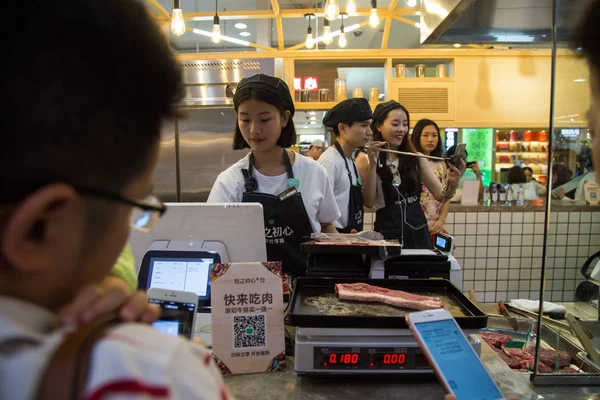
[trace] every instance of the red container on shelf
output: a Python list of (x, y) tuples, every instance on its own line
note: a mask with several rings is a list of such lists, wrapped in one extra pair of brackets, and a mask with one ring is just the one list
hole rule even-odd
[(509, 163), (511, 160), (509, 156), (505, 155), (500, 155), (499, 157), (500, 163)]
[(512, 141), (516, 141), (520, 140), (518, 138), (518, 132), (512, 131), (510, 133), (510, 140)]
[(532, 141), (538, 141), (539, 139), (539, 132), (531, 132)]
[(530, 131), (525, 131), (523, 134), (523, 141), (532, 141), (533, 133)]
[(538, 139), (536, 140), (543, 141), (548, 141), (548, 133), (545, 131), (540, 131), (542, 132), (538, 132)]
[(509, 142), (497, 142), (496, 145), (497, 150), (500, 151), (508, 151), (509, 149)]

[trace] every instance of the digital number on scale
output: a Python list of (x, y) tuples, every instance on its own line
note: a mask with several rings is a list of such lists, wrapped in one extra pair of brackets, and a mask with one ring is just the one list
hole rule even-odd
[(405, 351), (401, 352), (390, 349), (361, 349), (354, 349), (346, 348), (342, 349), (322, 348), (315, 348), (315, 353), (314, 366), (318, 369), (369, 369), (373, 370), (388, 369), (403, 369), (416, 367), (415, 363), (416, 359), (414, 354), (410, 357), (411, 362), (408, 362), (408, 353)]

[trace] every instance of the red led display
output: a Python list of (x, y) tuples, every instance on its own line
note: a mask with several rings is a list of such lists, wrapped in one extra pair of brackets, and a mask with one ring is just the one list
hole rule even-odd
[(405, 363), (406, 359), (406, 355), (404, 354), (399, 354), (393, 353), (391, 354), (384, 354), (383, 359), (383, 363), (386, 365), (401, 365)]
[(338, 364), (353, 365), (357, 365), (359, 361), (359, 353), (330, 353), (329, 356), (329, 364)]

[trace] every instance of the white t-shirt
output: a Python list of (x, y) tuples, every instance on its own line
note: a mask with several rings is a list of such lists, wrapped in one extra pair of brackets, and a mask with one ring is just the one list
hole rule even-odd
[[(524, 195), (524, 200), (535, 200), (539, 199), (537, 191), (537, 187), (536, 182), (532, 181), (527, 183), (523, 183)], [(518, 191), (520, 184), (512, 184), (513, 190), (513, 200), (517, 200)]]
[(350, 196), (351, 183), (348, 177), (348, 171), (346, 165), (351, 172), (352, 185), (357, 185), (357, 179), (352, 159), (343, 156), (343, 158), (335, 146), (330, 146), (320, 157), (318, 161), (327, 171), (329, 180), (333, 189), (335, 199), (342, 216), (333, 223), (336, 228), (345, 228), (348, 224), (348, 211)]
[[(321, 231), (321, 223), (331, 223), (340, 217), (340, 212), (336, 203), (332, 188), (325, 169), (312, 159), (296, 153), (294, 163), (292, 167), (294, 178), (298, 180), (300, 184), (298, 189), (300, 193), (314, 233)], [(217, 178), (206, 203), (218, 203), (241, 202), (245, 189), (245, 184), (242, 169), (248, 169), (250, 153), (248, 155), (224, 171)], [(257, 192), (269, 194), (276, 196), (288, 189), (288, 180), (287, 173), (277, 176), (266, 176), (260, 173), (254, 168), (253, 175), (258, 184)]]
[[(99, 340), (92, 351), (88, 378), (83, 399), (91, 398), (134, 400), (156, 398), (165, 398), (177, 400), (219, 400), (232, 398), (225, 387), (220, 372), (207, 348), (179, 338), (167, 337), (145, 324), (125, 323), (108, 330), (104, 337)], [(62, 341), (66, 330), (58, 327), (58, 316), (38, 306), (15, 298), (0, 296), (0, 399), (34, 399), (40, 380), (51, 357)]]

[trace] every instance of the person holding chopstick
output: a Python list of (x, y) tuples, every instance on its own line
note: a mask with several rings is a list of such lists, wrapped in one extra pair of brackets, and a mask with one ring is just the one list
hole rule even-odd
[[(394, 99), (380, 104), (375, 109), (372, 127), (374, 142), (368, 147), (368, 157), (358, 160), (359, 174), (367, 176), (363, 193), (365, 206), (377, 208), (374, 230), (380, 232), (387, 239), (398, 239), (404, 248), (419, 249), (431, 249), (432, 245), (427, 222), (420, 204), (420, 194), (424, 183), (435, 199), (441, 202), (447, 201), (454, 195), (461, 175), (465, 168), (464, 160), (459, 160), (458, 167), (449, 164), (444, 186), (437, 178), (421, 153), (417, 153), (407, 137), (410, 124), (408, 110)], [(385, 150), (392, 150), (415, 154), (420, 156), (400, 155)]]

